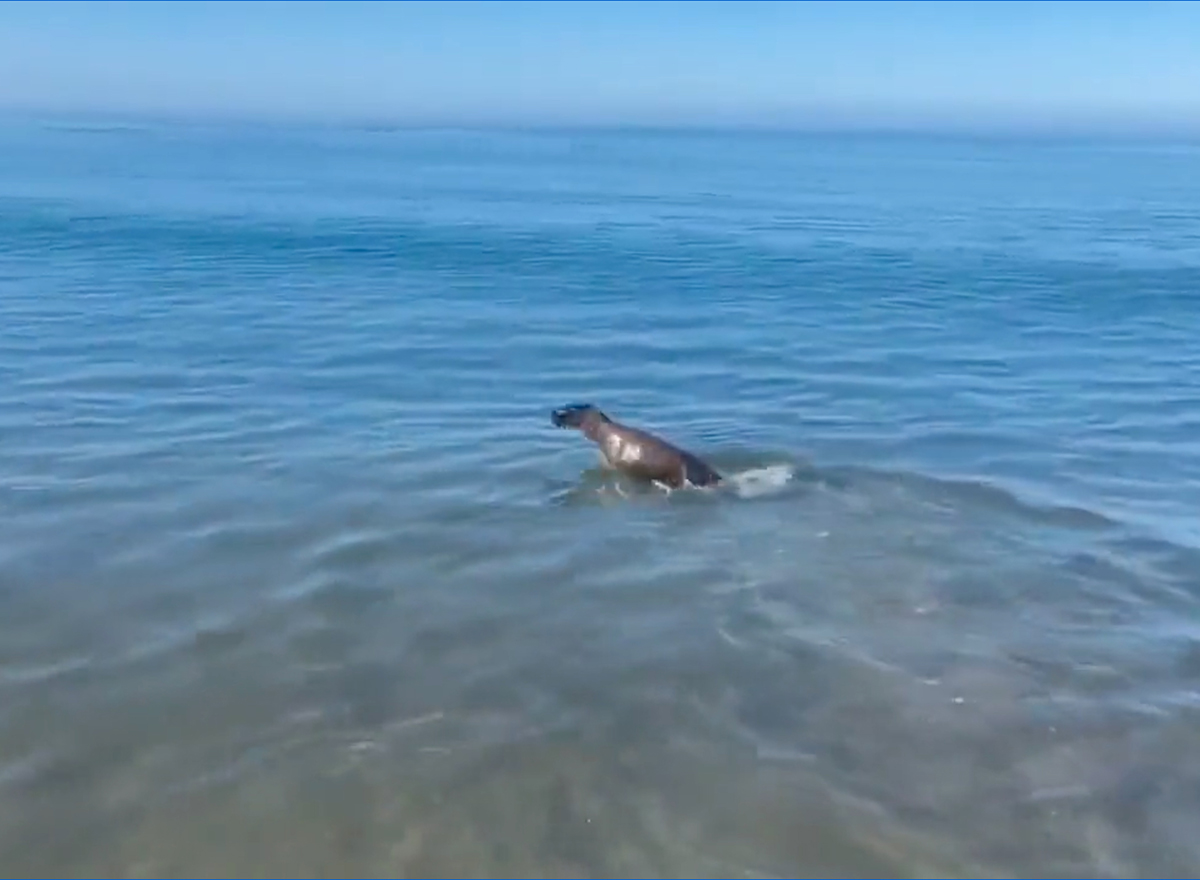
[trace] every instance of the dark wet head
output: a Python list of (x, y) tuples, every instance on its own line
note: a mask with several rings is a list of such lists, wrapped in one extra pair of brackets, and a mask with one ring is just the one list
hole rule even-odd
[(571, 404), (553, 410), (551, 414), (551, 423), (556, 427), (581, 429), (587, 421), (598, 418), (602, 421), (606, 418), (601, 411), (591, 404)]

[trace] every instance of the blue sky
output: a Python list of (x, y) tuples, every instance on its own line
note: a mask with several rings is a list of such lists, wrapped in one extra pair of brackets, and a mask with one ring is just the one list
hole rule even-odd
[(599, 2), (176, 2), (8, 2), (0, 4), (0, 107), (34, 110), (450, 124), (577, 124), (581, 123), (813, 125), (1003, 125), (1200, 127), (1200, 3), (1172, 2)]

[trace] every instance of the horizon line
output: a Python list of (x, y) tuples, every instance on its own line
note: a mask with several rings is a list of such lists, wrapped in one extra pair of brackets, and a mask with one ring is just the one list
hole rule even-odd
[(472, 118), (468, 113), (437, 118), (384, 113), (312, 114), (224, 110), (190, 111), (141, 108), (79, 108), (0, 105), (0, 118), (17, 119), (50, 126), (63, 125), (82, 128), (195, 127), (239, 126), (249, 128), (347, 130), (384, 133), (431, 131), (564, 132), (620, 132), (872, 135), (1075, 138), (1098, 137), (1125, 140), (1200, 137), (1200, 110), (1183, 118), (1149, 118), (1112, 114), (1059, 117), (1052, 114), (999, 114), (968, 119), (949, 114), (894, 113), (803, 111), (786, 114), (787, 118), (679, 118), (654, 121), (641, 117), (556, 120), (552, 118)]

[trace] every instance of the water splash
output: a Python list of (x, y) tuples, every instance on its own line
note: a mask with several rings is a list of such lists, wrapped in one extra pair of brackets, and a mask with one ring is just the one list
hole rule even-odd
[(787, 464), (774, 464), (765, 466), (752, 468), (731, 474), (727, 478), (735, 493), (742, 498), (755, 498), (777, 493), (786, 488), (795, 475), (794, 467)]

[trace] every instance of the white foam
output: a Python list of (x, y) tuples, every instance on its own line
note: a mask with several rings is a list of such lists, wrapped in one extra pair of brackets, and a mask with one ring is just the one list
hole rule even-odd
[(758, 497), (780, 491), (789, 483), (795, 473), (793, 467), (786, 464), (776, 464), (752, 469), (729, 475), (728, 479), (737, 495), (745, 498)]

